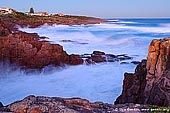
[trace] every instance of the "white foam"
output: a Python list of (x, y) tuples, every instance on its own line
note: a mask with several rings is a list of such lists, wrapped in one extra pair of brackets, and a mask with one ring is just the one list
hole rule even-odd
[(57, 97), (79, 97), (88, 99), (91, 101), (100, 101), (109, 103), (113, 103), (117, 96), (120, 94), (122, 85), (123, 73), (126, 71), (133, 72), (134, 65), (121, 65), (118, 63), (101, 63), (103, 64), (92, 65), (88, 66), (86, 65), (75, 66), (69, 67), (63, 70), (58, 71), (54, 69), (54, 70), (48, 73), (39, 73), (41, 74), (32, 73), (28, 75), (23, 72), (20, 70), (12, 70), (7, 74), (9, 75), (4, 75), (7, 77), (0, 77), (0, 87), (1, 85), (0, 91), (1, 91), (0, 95), (0, 99), (5, 105), (24, 98), (25, 96), (32, 95), (54, 96)]
[[(101, 28), (106, 29), (120, 29), (124, 30), (122, 29), (128, 30), (132, 30), (140, 32), (149, 33), (170, 33), (170, 31), (169, 26), (159, 27), (144, 27), (130, 26), (124, 25), (114, 24), (100, 23), (102, 24), (97, 24), (96, 26), (101, 29)], [(166, 25), (168, 25), (167, 23)], [(98, 28), (97, 30), (99, 30)]]
[[(92, 101), (101, 101), (109, 103), (113, 103), (115, 99), (120, 94), (122, 85), (123, 73), (127, 71), (132, 72), (134, 71), (135, 65), (131, 64), (121, 65), (117, 62), (113, 63), (103, 63), (95, 65), (89, 66), (84, 65), (68, 67), (64, 69), (58, 70), (54, 69), (48, 73), (44, 72), (39, 74), (35, 73), (27, 74), (23, 71), (17, 68), (6, 65), (7, 66), (1, 65), (0, 66), (1, 71), (0, 74), (5, 76), (0, 76), (0, 100), (5, 104), (21, 99), (28, 95), (32, 94), (37, 95), (53, 96), (66, 97), (80, 97), (88, 99)], [(35, 32), (42, 36), (46, 36), (50, 38), (46, 40), (52, 41), (52, 43), (58, 43), (62, 45), (66, 51), (70, 54), (75, 53), (77, 54), (92, 53), (92, 51), (97, 50), (104, 51), (105, 53), (118, 54), (126, 54), (135, 56), (133, 60), (137, 60), (138, 61), (144, 58), (146, 58), (148, 45), (153, 38), (153, 37), (136, 36), (135, 34), (140, 33), (169, 33), (169, 29), (167, 26), (155, 27), (142, 27), (122, 25), (106, 23), (91, 25), (70, 26), (66, 25), (54, 25), (52, 26), (44, 25), (40, 27), (32, 29), (28, 28), (21, 28), (19, 29), (28, 32)], [(61, 40), (70, 40), (75, 42), (61, 42)], [(51, 67), (44, 69), (51, 69)], [(86, 44), (80, 44), (82, 43), (88, 43)]]
[[(140, 46), (135, 43), (140, 42), (141, 43), (142, 38), (140, 37), (135, 36), (128, 34), (132, 31), (129, 31), (129, 26), (125, 26), (114, 24), (103, 23), (101, 24), (92, 25), (88, 27), (84, 26), (86, 25), (76, 26), (60, 25), (46, 26), (38, 28), (32, 29), (27, 29), (29, 28), (20, 29), (29, 32), (36, 32), (40, 35), (49, 37), (50, 38), (46, 40), (52, 41), (52, 43), (56, 43), (61, 44), (68, 53), (71, 54), (73, 53), (76, 54), (92, 53), (92, 51), (97, 50), (103, 51), (107, 53), (118, 54), (124, 53), (133, 55), (134, 54), (141, 54), (141, 52), (146, 53), (147, 49), (139, 52), (134, 52), (138, 47)], [(147, 37), (142, 37), (149, 41), (142, 45), (143, 46), (148, 46), (149, 42), (151, 39)], [(61, 42), (61, 40), (70, 40), (74, 42)], [(100, 33), (100, 31), (106, 31), (106, 34), (105, 32)], [(82, 43), (87, 43), (85, 44), (80, 44)], [(107, 33), (108, 30), (109, 33)], [(133, 50), (134, 53), (132, 53)], [(135, 40), (138, 39), (137, 41)]]
[(127, 24), (134, 24), (138, 22), (126, 21), (120, 21), (115, 23)]

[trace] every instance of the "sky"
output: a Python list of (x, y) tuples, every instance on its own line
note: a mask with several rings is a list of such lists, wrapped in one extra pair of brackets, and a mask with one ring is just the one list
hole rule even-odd
[(30, 7), (33, 7), (35, 12), (44, 11), (48, 12), (49, 13), (60, 13), (76, 15), (81, 15), (97, 17), (104, 18), (120, 18), (147, 17), (170, 17), (170, 0), (0, 0), (0, 7), (9, 7), (13, 8), (18, 11), (27, 12), (29, 11)]

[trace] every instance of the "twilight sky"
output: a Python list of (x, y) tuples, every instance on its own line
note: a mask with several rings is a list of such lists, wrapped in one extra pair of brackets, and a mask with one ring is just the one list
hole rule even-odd
[(30, 7), (33, 7), (35, 11), (46, 11), (50, 13), (62, 13), (66, 14), (83, 15), (99, 17), (104, 18), (126, 17), (170, 17), (170, 0), (0, 0), (0, 7), (10, 7), (15, 9), (18, 11), (24, 11), (24, 12), (28, 11)]

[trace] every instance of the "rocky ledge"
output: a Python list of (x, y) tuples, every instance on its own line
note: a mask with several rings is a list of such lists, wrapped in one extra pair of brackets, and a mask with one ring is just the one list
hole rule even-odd
[(133, 59), (133, 57), (129, 56), (126, 54), (121, 54), (117, 55), (111, 54), (106, 54), (105, 52), (99, 51), (93, 51), (93, 53), (91, 54), (87, 54), (79, 55), (83, 60), (84, 58), (85, 63), (88, 65), (88, 64), (92, 64), (104, 62), (120, 62), (120, 64), (127, 64), (130, 62), (125, 62), (129, 60), (130, 60), (132, 64), (138, 64), (141, 62), (137, 61), (132, 61)]
[(158, 40), (157, 39), (153, 40), (149, 46), (148, 51), (148, 55), (147, 60), (143, 60), (137, 67), (134, 74), (130, 73), (125, 73), (124, 77), (122, 94), (118, 97), (115, 103), (115, 104), (132, 103), (149, 104), (161, 106), (165, 106), (170, 107), (170, 38), (167, 38)]
[(20, 101), (17, 101), (13, 103), (6, 106), (4, 106), (1, 104), (0, 108), (0, 112), (4, 112), (23, 113), (116, 113), (132, 112), (136, 113), (137, 112), (139, 113), (143, 111), (149, 111), (149, 107), (145, 105), (133, 104), (121, 104), (117, 105), (107, 104), (100, 102), (96, 102), (92, 103), (85, 99), (77, 98), (64, 98), (50, 97), (36, 96), (38, 97), (33, 96), (29, 96)]
[(11, 32), (1, 20), (0, 22), (0, 60), (3, 61), (8, 61), (11, 63), (15, 63), (21, 66), (23, 66), (29, 68), (37, 68), (39, 69), (49, 65), (62, 66), (65, 64), (72, 65), (76, 65), (81, 64), (84, 62), (83, 61), (79, 56), (75, 55), (69, 55), (64, 51), (62, 46), (58, 44), (52, 44), (46, 41), (40, 41), (41, 37), (40, 37), (35, 33), (27, 33), (19, 31), (14, 33)]

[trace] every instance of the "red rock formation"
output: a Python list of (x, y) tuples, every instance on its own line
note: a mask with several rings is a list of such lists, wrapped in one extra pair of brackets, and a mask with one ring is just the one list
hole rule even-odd
[(125, 74), (125, 77), (123, 86), (123, 90), (121, 96), (116, 100), (115, 104), (122, 103), (130, 102), (137, 103), (152, 104), (160, 106), (170, 106), (170, 38), (164, 38), (166, 39), (154, 40), (152, 41), (148, 49), (148, 54), (146, 66), (143, 62), (137, 66), (136, 70), (134, 74)]
[(29, 34), (21, 32), (18, 33), (12, 34), (11, 34), (4, 38), (1, 38), (0, 41), (0, 58), (3, 60), (8, 60), (12, 63), (16, 63), (22, 66), (26, 66), (28, 68), (42, 68), (51, 64), (59, 66), (61, 66), (64, 64), (76, 65), (84, 63), (83, 62), (83, 60), (79, 57), (74, 55), (70, 55), (70, 57), (63, 49), (63, 47), (57, 44), (51, 44), (48, 42), (40, 41), (36, 38), (38, 38), (38, 35)]
[[(3, 108), (3, 111), (10, 111), (16, 113), (119, 113), (117, 112), (121, 113), (130, 110), (130, 109), (134, 111), (132, 112), (140, 112), (143, 108), (148, 109), (148, 106), (144, 105), (127, 104), (119, 105), (105, 104), (107, 103), (98, 102), (92, 103), (85, 99), (77, 98), (72, 98), (68, 99), (53, 97), (47, 97), (39, 96), (37, 97), (33, 96), (29, 96), (20, 101), (15, 102)], [(2, 111), (1, 109), (0, 113)]]
[(0, 59), (3, 61), (9, 60), (11, 63), (15, 63), (19, 65), (24, 66), (28, 68), (42, 68), (51, 64), (54, 65), (61, 66), (64, 64), (75, 65), (82, 64), (83, 62), (83, 60), (79, 57), (75, 55), (68, 55), (63, 49), (63, 47), (58, 44), (51, 44), (48, 42), (38, 40), (41, 38), (35, 33), (24, 33), (26, 32), (11, 33), (10, 30), (7, 29), (1, 21), (0, 26), (0, 35), (1, 33), (0, 42)]
[(130, 73), (126, 73), (124, 74), (123, 89), (122, 93), (117, 99), (115, 102), (115, 104), (119, 104), (122, 103), (120, 104), (129, 103), (136, 103), (140, 104), (144, 103), (144, 91), (146, 83), (146, 72), (147, 74), (146, 65), (146, 60), (144, 60), (136, 67), (135, 72), (134, 74)]
[(147, 64), (146, 69), (147, 67), (147, 73), (146, 77), (147, 83), (145, 89), (145, 102), (150, 104), (154, 104), (162, 106), (170, 106), (170, 73), (169, 75), (170, 67), (170, 38), (164, 38), (166, 39), (154, 40), (152, 41), (149, 47), (148, 52), (148, 57)]

